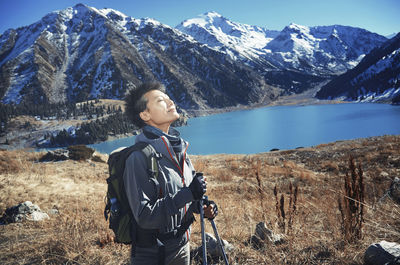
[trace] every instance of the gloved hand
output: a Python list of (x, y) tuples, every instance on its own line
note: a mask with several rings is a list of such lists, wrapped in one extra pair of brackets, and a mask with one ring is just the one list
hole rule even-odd
[(215, 218), (218, 214), (218, 208), (215, 202), (211, 200), (205, 199), (203, 201), (205, 208), (204, 210), (205, 214), (206, 217), (211, 220)]
[(193, 195), (194, 200), (199, 200), (202, 198), (206, 191), (206, 182), (205, 178), (201, 172), (197, 172), (189, 186), (190, 189)]

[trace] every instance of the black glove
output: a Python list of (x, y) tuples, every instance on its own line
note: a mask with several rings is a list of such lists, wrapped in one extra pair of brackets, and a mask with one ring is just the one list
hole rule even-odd
[(206, 191), (206, 183), (204, 178), (203, 173), (197, 172), (189, 186), (190, 189), (193, 195), (194, 200), (199, 200), (202, 198)]
[(211, 200), (205, 199), (203, 199), (203, 201), (204, 205), (208, 206), (211, 205), (212, 205), (212, 206), (214, 210), (214, 218), (211, 219), (214, 219), (218, 214), (218, 208), (215, 202)]

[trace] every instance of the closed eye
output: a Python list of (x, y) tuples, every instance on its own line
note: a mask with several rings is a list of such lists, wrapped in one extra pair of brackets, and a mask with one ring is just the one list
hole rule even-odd
[(167, 97), (165, 98), (160, 98), (156, 101), (161, 102), (162, 101), (166, 101), (171, 100)]

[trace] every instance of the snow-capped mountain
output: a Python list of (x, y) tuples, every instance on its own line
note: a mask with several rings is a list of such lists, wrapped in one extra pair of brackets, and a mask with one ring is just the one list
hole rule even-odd
[(262, 76), (258, 72), (242, 63), (232, 60), (225, 55), (195, 41), (190, 37), (177, 30), (151, 19), (135, 19), (112, 9), (98, 9), (79, 4), (73, 7), (51, 13), (36, 23), (22, 28), (8, 30), (0, 36), (0, 97), (3, 103), (40, 102), (56, 102), (67, 101), (76, 102), (94, 98), (122, 98), (126, 90), (146, 80), (158, 80), (165, 84), (169, 93), (181, 108), (191, 109), (230, 106), (240, 104), (248, 104), (267, 101), (279, 94), (280, 90), (267, 84)]
[(16, 29), (9, 29), (0, 36), (0, 98), (2, 103), (33, 103), (78, 102), (95, 98), (123, 98), (125, 91), (144, 81), (157, 80), (166, 85), (168, 92), (180, 107), (187, 109), (218, 108), (268, 102), (283, 94), (298, 93), (327, 81), (331, 77), (355, 66), (372, 49), (381, 45), (387, 38), (361, 29), (341, 26), (307, 27), (291, 24), (279, 32), (233, 22), (214, 12), (207, 13), (197, 18), (186, 20), (174, 29), (152, 19), (135, 19), (112, 9), (98, 9), (79, 4), (73, 7), (50, 13), (34, 24)]
[(220, 51), (226, 52), (228, 54), (234, 59), (241, 57), (253, 60), (258, 56), (265, 53), (264, 49), (265, 45), (276, 37), (279, 33), (279, 31), (268, 30), (264, 28), (256, 26), (252, 26), (233, 22), (227, 19), (215, 12), (208, 12), (196, 18), (186, 20), (177, 26), (175, 27), (185, 33), (191, 36), (198, 41)]
[(280, 32), (233, 22), (214, 12), (210, 12), (195, 18), (186, 20), (176, 27), (181, 31), (192, 36), (196, 40), (213, 48), (226, 53), (234, 59), (241, 59), (254, 66), (254, 62), (261, 63), (264, 68), (271, 69), (275, 68), (302, 71), (315, 75), (336, 75), (354, 67), (361, 60), (364, 55), (387, 40), (385, 37), (362, 29), (339, 25), (310, 27), (292, 24), (286, 27)]
[(319, 91), (316, 96), (319, 98), (339, 98), (344, 100), (348, 100), (366, 102), (387, 101), (395, 103), (400, 103), (400, 32), (396, 36), (386, 42), (380, 47), (373, 50), (367, 55), (363, 59), (357, 66), (344, 74), (337, 77), (332, 80)]

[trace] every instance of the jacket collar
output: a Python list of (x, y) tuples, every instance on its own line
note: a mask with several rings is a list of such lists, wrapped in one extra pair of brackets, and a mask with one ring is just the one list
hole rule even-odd
[[(142, 132), (142, 133), (137, 136), (136, 136), (135, 140), (136, 144), (138, 142), (145, 142), (151, 144), (155, 149), (155, 150), (163, 155), (168, 158), (175, 163), (179, 165), (179, 163), (176, 158), (175, 153), (168, 137), (164, 135), (161, 136), (156, 138), (152, 137), (151, 137), (148, 133), (146, 137), (146, 133)], [(188, 146), (188, 142), (187, 142), (182, 139), (181, 138), (182, 151), (184, 156), (185, 154)], [(179, 137), (179, 132), (175, 129), (171, 127), (170, 129), (170, 133), (171, 135)], [(147, 127), (142, 130), (147, 130)]]

